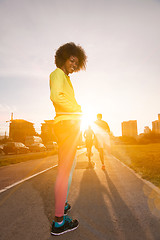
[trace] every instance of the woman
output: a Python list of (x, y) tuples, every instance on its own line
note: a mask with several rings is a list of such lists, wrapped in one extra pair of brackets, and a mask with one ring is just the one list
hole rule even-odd
[(55, 63), (57, 67), (55, 71), (51, 73), (50, 78), (50, 98), (55, 108), (56, 116), (54, 122), (54, 129), (58, 142), (58, 169), (56, 181), (55, 186), (55, 218), (53, 222), (52, 227), (51, 234), (55, 235), (59, 235), (72, 230), (76, 229), (78, 226), (78, 220), (73, 220), (69, 217), (65, 216), (71, 207), (67, 202), (67, 191), (70, 185), (69, 179), (71, 179), (73, 167), (80, 130), (80, 124), (81, 108), (78, 104), (75, 98), (72, 84), (70, 80), (69, 74), (73, 73), (86, 68), (86, 60), (87, 58), (85, 52), (82, 47), (73, 43), (68, 43), (63, 45), (56, 51), (55, 58)]

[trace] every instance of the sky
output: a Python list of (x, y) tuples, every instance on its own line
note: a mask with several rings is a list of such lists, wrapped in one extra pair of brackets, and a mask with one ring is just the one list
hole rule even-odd
[(160, 0), (66, 0), (0, 0), (0, 115), (0, 135), (8, 132), (9, 122), (12, 111), (15, 119), (24, 119), (34, 123), (37, 131), (39, 132), (41, 124), (44, 120), (54, 119), (55, 115), (54, 108), (50, 100), (49, 83), (49, 74), (56, 69), (54, 62), (54, 55), (59, 46), (68, 42), (73, 42), (80, 45), (84, 48), (88, 58), (86, 71), (81, 71), (70, 76), (74, 89), (77, 101), (82, 107), (83, 112), (88, 113), (94, 119), (97, 113), (102, 113), (104, 120), (108, 122), (111, 130), (115, 136), (121, 136), (121, 121), (137, 120), (138, 128), (138, 133), (142, 133), (145, 125), (152, 128), (152, 121), (157, 120), (160, 110)]

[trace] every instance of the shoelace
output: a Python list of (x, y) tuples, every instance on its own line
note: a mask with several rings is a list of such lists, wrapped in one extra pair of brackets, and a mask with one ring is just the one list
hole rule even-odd
[(63, 216), (65, 217), (65, 221), (72, 222), (72, 218), (68, 216)]

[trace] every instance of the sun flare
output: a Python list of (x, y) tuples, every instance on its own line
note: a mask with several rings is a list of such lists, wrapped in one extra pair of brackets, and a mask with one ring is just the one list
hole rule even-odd
[(93, 114), (88, 113), (84, 113), (82, 117), (81, 124), (81, 131), (83, 132), (88, 128), (89, 124), (91, 127), (91, 129), (93, 125), (95, 120), (96, 120), (94, 114), (92, 113)]

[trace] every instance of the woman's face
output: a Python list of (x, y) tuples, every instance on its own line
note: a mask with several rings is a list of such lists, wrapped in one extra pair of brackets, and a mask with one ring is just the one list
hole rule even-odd
[(62, 69), (65, 73), (65, 74), (69, 75), (67, 74), (72, 74), (73, 72), (77, 70), (79, 62), (78, 58), (75, 56), (70, 56), (69, 59), (67, 59), (65, 63), (62, 67)]

